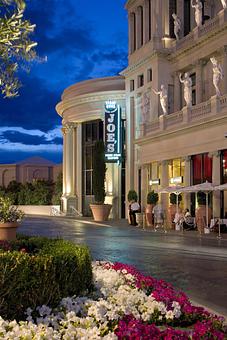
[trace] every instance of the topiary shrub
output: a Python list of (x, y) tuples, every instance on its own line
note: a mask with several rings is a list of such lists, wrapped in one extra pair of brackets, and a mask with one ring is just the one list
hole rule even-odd
[(206, 194), (204, 192), (200, 191), (197, 193), (197, 199), (198, 205), (206, 205)]
[(135, 201), (139, 200), (138, 199), (138, 196), (135, 190), (129, 190), (127, 197), (128, 198), (128, 202), (130, 202), (134, 200)]
[(50, 240), (45, 238), (34, 237), (30, 238), (21, 238), (13, 242), (9, 243), (4, 242), (0, 244), (1, 249), (0, 252), (0, 314), (2, 318), (22, 320), (25, 318), (24, 313), (29, 306), (33, 309), (44, 304), (54, 307), (59, 303), (62, 298), (69, 296), (78, 295), (86, 290), (90, 290), (92, 286), (92, 275), (91, 258), (88, 248), (84, 246), (77, 246), (70, 242), (62, 240)]
[(98, 204), (104, 204), (105, 198), (105, 175), (106, 171), (105, 156), (105, 146), (103, 141), (97, 141), (95, 144), (94, 149), (93, 170), (93, 188), (95, 203)]
[(155, 205), (158, 201), (159, 200), (159, 196), (158, 193), (155, 193), (154, 190), (150, 192), (149, 192), (147, 196), (147, 204), (151, 204)]
[[(170, 203), (176, 205), (177, 203), (177, 195), (175, 193), (171, 193), (170, 196)], [(182, 196), (180, 193), (178, 196), (178, 205), (182, 200)]]

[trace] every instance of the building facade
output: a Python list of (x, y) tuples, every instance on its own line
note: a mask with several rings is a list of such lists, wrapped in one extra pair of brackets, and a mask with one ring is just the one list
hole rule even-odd
[[(58, 113), (63, 119), (62, 123), (63, 141), (64, 146), (63, 153), (63, 195), (62, 200), (64, 213), (70, 213), (74, 210), (85, 216), (89, 216), (91, 213), (89, 205), (93, 200), (92, 178), (93, 166), (93, 156), (95, 141), (104, 139), (104, 120), (105, 106), (106, 102), (114, 102), (121, 107), (122, 113), (122, 117), (121, 125), (125, 123), (125, 84), (124, 77), (118, 76), (84, 81), (71, 86), (64, 91), (61, 102), (57, 105), (56, 109)], [(115, 218), (124, 217), (125, 207), (125, 165), (124, 160), (120, 163), (108, 163), (106, 175), (106, 203), (113, 204), (112, 215)], [(121, 130), (124, 131), (124, 125)]]
[[(195, 19), (195, 10), (191, 6), (191, 0), (129, 0), (126, 4), (129, 23), (129, 66), (121, 73), (125, 77), (126, 87), (126, 133), (127, 139), (126, 192), (130, 189), (136, 189), (139, 193), (143, 208), (146, 204), (146, 198), (148, 191), (160, 189), (177, 183), (185, 186), (201, 183), (207, 180), (217, 185), (227, 182), (227, 36), (227, 10), (223, 10), (221, 1), (217, 0), (202, 1), (202, 24), (197, 27)], [(215, 192), (212, 196), (213, 217), (227, 215), (227, 193)], [(180, 74), (189, 73), (192, 83), (192, 107), (186, 107), (184, 99), (184, 88), (179, 79)], [(216, 59), (224, 71), (224, 77), (220, 82), (221, 96), (217, 96), (213, 83), (213, 70), (211, 60), (212, 56)], [(159, 97), (153, 90), (160, 91), (162, 84), (168, 91), (168, 114), (164, 115), (160, 104)], [(191, 208), (193, 213), (196, 203), (193, 195), (186, 194), (183, 199), (184, 207)], [(180, 25), (179, 40), (175, 40), (173, 16), (175, 12), (180, 19)], [(168, 194), (161, 194), (161, 200), (166, 210), (169, 205)]]
[(43, 180), (47, 180), (55, 182), (57, 178), (58, 174), (62, 172), (62, 164), (56, 164), (48, 160), (41, 157), (32, 157), (27, 159), (26, 159), (15, 164), (0, 164), (0, 186), (7, 187), (11, 181), (16, 181), (24, 184), (28, 182), (31, 182), (38, 179)]

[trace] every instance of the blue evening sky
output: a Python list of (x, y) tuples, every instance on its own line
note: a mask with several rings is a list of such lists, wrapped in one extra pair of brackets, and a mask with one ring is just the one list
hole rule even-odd
[[(47, 0), (43, 2), (39, 0), (27, 0), (26, 17), (37, 26), (32, 40), (38, 41), (37, 51), (41, 61), (32, 63), (30, 73), (20, 72), (20, 76), (23, 86), (20, 90), (20, 96), (13, 99), (0, 99), (1, 122), (0, 127), (0, 163), (13, 163), (31, 156), (41, 156), (58, 163), (62, 162), (62, 151), (61, 120), (55, 110), (55, 106), (60, 100), (61, 95), (64, 89), (76, 82), (92, 78), (117, 75), (127, 64), (127, 13), (124, 8), (125, 0)], [(47, 57), (47, 62), (42, 61)]]

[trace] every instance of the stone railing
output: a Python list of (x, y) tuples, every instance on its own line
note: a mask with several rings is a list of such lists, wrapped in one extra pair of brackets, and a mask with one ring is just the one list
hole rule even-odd
[(136, 138), (141, 138), (152, 135), (158, 135), (163, 133), (166, 131), (173, 131), (178, 129), (196, 125), (198, 123), (205, 122), (211, 119), (215, 119), (220, 116), (223, 116), (223, 112), (227, 111), (227, 93), (221, 97), (213, 96), (207, 101), (194, 106), (190, 109), (185, 106), (182, 110), (168, 115), (162, 116), (152, 122), (141, 124), (140, 129), (140, 135)]
[(225, 95), (221, 97), (220, 96), (220, 101), (219, 106), (220, 104), (220, 110), (222, 110), (222, 109), (227, 107), (227, 94)]
[(189, 34), (177, 41), (174, 41), (172, 47), (177, 51), (181, 49), (189, 48), (190, 47), (200, 38), (223, 26), (227, 21), (227, 10), (221, 10), (217, 15), (216, 17), (207, 21), (200, 27), (199, 28), (195, 27), (192, 32), (189, 33)]
[(176, 112), (168, 115), (164, 117), (164, 129), (165, 129), (171, 126), (176, 125), (183, 122), (183, 112), (181, 111), (177, 112)]
[(204, 118), (204, 116), (205, 116), (211, 112), (211, 104), (210, 99), (209, 101), (202, 103), (199, 104), (193, 107), (192, 108), (189, 112), (189, 121), (192, 121)]

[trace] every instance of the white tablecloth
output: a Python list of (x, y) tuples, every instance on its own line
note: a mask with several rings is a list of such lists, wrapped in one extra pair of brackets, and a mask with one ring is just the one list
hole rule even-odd
[[(211, 228), (215, 225), (215, 223), (218, 219), (219, 222), (219, 219), (217, 218), (215, 219), (211, 219), (210, 229)], [(227, 219), (220, 219), (220, 224), (226, 224), (227, 226)]]

